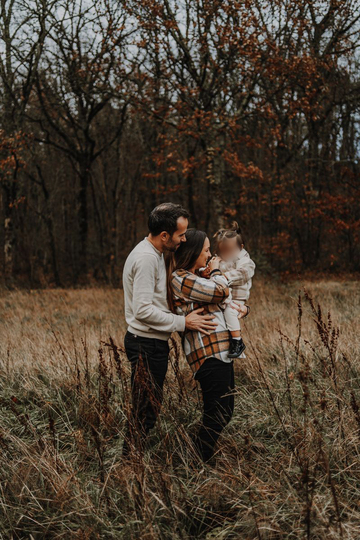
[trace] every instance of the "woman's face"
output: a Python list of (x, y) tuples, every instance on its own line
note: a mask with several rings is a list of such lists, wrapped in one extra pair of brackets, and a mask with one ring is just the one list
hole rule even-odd
[(199, 256), (195, 264), (195, 270), (206, 266), (208, 261), (211, 257), (210, 246), (210, 242), (208, 238), (206, 238), (203, 247), (202, 251)]

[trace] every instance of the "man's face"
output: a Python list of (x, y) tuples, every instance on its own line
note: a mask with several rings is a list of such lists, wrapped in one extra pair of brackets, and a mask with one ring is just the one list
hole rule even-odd
[(188, 219), (183, 217), (179, 217), (177, 221), (177, 229), (171, 237), (168, 233), (161, 233), (162, 238), (164, 243), (165, 250), (173, 252), (177, 250), (181, 243), (186, 241), (186, 237), (185, 234), (187, 230), (188, 226)]

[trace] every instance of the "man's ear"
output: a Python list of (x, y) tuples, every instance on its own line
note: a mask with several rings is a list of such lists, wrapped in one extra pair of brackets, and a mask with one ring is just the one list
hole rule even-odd
[(165, 231), (164, 231), (160, 233), (160, 237), (163, 242), (166, 242), (168, 239), (169, 234)]

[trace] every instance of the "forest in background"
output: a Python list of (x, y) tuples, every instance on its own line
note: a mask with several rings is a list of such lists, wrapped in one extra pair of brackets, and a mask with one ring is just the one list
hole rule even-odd
[(358, 0), (210, 0), (2, 0), (0, 15), (1, 46), (0, 71), (0, 258), (1, 280), (4, 285), (63, 286), (95, 282), (121, 285), (121, 270), (127, 253), (147, 231), (147, 213), (164, 199), (181, 203), (191, 211), (191, 224), (211, 233), (235, 219), (241, 224), (250, 251), (258, 266), (283, 272), (322, 271), (360, 271), (360, 204), (359, 161), (360, 77), (359, 73), (360, 9)]

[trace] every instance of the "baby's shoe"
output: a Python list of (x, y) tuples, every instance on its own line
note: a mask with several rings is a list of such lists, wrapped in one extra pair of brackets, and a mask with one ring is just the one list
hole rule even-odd
[(246, 347), (242, 339), (243, 338), (237, 339), (231, 338), (230, 343), (230, 345), (228, 357), (231, 358), (238, 358), (241, 356), (244, 351)]

